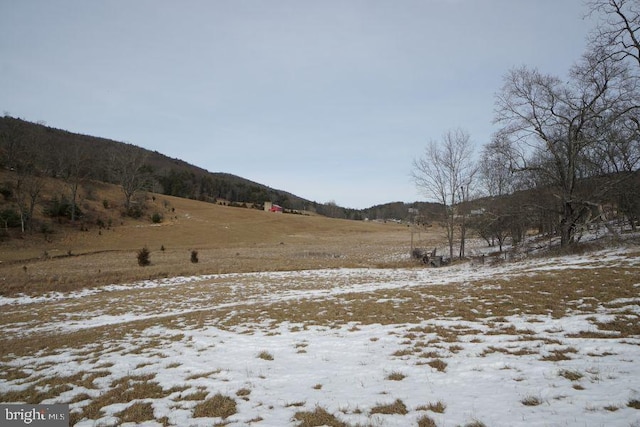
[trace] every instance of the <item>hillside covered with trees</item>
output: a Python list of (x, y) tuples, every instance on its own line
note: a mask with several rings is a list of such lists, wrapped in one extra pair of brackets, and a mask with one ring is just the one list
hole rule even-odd
[(82, 135), (6, 116), (0, 119), (0, 166), (27, 174), (36, 174), (68, 180), (88, 179), (105, 182), (118, 183), (129, 180), (128, 185), (156, 191), (163, 194), (206, 201), (222, 199), (232, 202), (260, 203), (270, 201), (295, 209), (301, 209), (310, 202), (286, 192), (268, 187), (228, 173), (213, 173), (189, 164), (179, 159), (170, 158), (158, 152), (146, 150), (137, 146), (98, 137)]
[[(308, 211), (329, 217), (358, 220), (371, 219), (385, 220), (390, 219), (406, 221), (416, 217), (411, 208), (415, 205), (430, 205), (418, 203), (411, 205), (399, 202), (376, 206), (364, 210), (350, 209), (338, 206), (334, 202), (320, 203), (307, 200), (282, 190), (278, 190), (228, 173), (213, 173), (182, 161), (132, 145), (103, 138), (79, 134), (7, 116), (0, 118), (0, 166), (6, 173), (0, 185), (3, 197), (0, 201), (0, 226), (6, 230), (12, 227), (28, 231), (41, 226), (31, 223), (42, 212), (44, 217), (66, 219), (73, 223), (83, 215), (81, 205), (91, 181), (116, 184), (122, 191), (120, 204), (124, 215), (138, 217), (143, 216), (145, 194), (149, 192), (232, 206), (261, 209), (266, 200), (279, 205), (290, 211)], [(48, 179), (58, 183), (54, 189), (44, 184)]]

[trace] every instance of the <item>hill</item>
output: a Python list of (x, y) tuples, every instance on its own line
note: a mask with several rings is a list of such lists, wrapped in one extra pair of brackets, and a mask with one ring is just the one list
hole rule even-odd
[(288, 209), (312, 211), (325, 216), (348, 219), (395, 219), (406, 220), (415, 216), (410, 210), (430, 211), (437, 210), (436, 204), (394, 202), (360, 210), (307, 200), (284, 190), (276, 189), (226, 172), (211, 172), (178, 159), (129, 144), (103, 138), (74, 133), (11, 117), (0, 117), (0, 167), (7, 169), (15, 168), (16, 164), (28, 159), (29, 166), (50, 177), (64, 178), (72, 168), (85, 179), (113, 183), (118, 182), (113, 173), (113, 163), (119, 156), (138, 157), (144, 160), (145, 167), (150, 179), (149, 186), (155, 193), (211, 202), (219, 201), (240, 206), (261, 206), (266, 200)]
[[(73, 133), (8, 117), (0, 118), (0, 278), (0, 294), (9, 295), (22, 292), (38, 294), (162, 277), (199, 274), (340, 267), (395, 266), (406, 262), (410, 244), (410, 232), (400, 221), (354, 221), (336, 218), (409, 219), (416, 217), (411, 205), (399, 202), (360, 211), (346, 209), (333, 205), (319, 205), (284, 191), (278, 190), (226, 173), (212, 173), (181, 161), (125, 143)], [(267, 200), (304, 215), (273, 214), (260, 209)], [(138, 265), (135, 254), (145, 247), (150, 251), (151, 265), (143, 268)], [(194, 254), (198, 262), (190, 262)]]
[[(123, 216), (117, 201), (121, 199), (121, 191), (116, 185), (92, 181), (84, 184), (79, 208), (83, 214), (74, 225), (65, 217), (50, 218), (37, 210), (37, 218), (42, 228), (23, 234), (17, 229), (9, 229), (0, 247), (0, 275), (3, 279), (0, 294), (11, 295), (20, 292), (36, 294), (52, 291), (62, 291), (153, 278), (200, 274), (347, 267), (395, 266), (406, 262), (411, 236), (406, 225), (369, 221), (356, 221), (329, 218), (317, 215), (293, 215), (238, 208), (149, 192), (146, 197), (147, 214), (139, 218)], [(143, 268), (138, 265), (136, 255), (145, 246), (150, 252), (151, 265)], [(47, 178), (43, 194), (54, 195), (61, 184), (59, 179)], [(15, 172), (0, 172), (0, 182), (10, 179)], [(190, 262), (192, 250), (197, 252), (198, 263)], [(160, 215), (161, 221), (153, 222), (151, 213)], [(44, 205), (53, 201), (46, 196)]]
[(160, 153), (132, 145), (103, 138), (78, 134), (6, 116), (0, 118), (0, 166), (10, 168), (27, 157), (30, 165), (50, 177), (63, 177), (71, 162), (81, 169), (83, 176), (88, 179), (114, 183), (115, 179), (110, 170), (110, 164), (115, 157), (128, 150), (134, 155), (138, 155), (142, 157), (152, 180), (152, 189), (162, 194), (207, 201), (223, 199), (229, 202), (244, 203), (262, 203), (267, 200), (292, 209), (300, 209), (312, 207), (315, 203), (282, 190), (278, 190), (229, 173), (208, 171), (175, 158), (171, 158)]

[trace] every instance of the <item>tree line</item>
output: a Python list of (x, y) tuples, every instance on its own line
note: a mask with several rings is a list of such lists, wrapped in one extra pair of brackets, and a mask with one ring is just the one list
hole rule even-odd
[[(142, 214), (143, 196), (147, 191), (214, 203), (218, 201), (235, 206), (249, 206), (260, 207), (266, 200), (292, 211), (312, 211), (324, 216), (353, 220), (376, 219), (409, 219), (408, 208), (424, 204), (389, 203), (362, 210), (342, 207), (332, 201), (321, 203), (304, 199), (284, 191), (274, 189), (228, 173), (212, 173), (182, 161), (126, 143), (74, 133), (49, 127), (42, 123), (33, 123), (6, 115), (0, 118), (0, 168), (12, 172), (12, 178), (0, 183), (0, 228), (19, 227), (26, 231), (34, 227), (32, 221), (37, 206), (49, 217), (65, 217), (73, 222), (83, 215), (80, 205), (82, 189), (92, 181), (112, 183), (121, 187), (123, 214), (138, 218)], [(54, 196), (43, 194), (44, 178), (56, 178), (62, 183)]]
[(412, 174), (415, 184), (428, 197), (446, 207), (442, 222), (446, 231), (450, 258), (454, 257), (454, 242), (460, 242), (459, 256), (464, 256), (467, 228), (472, 227), (490, 242), (501, 246), (508, 238), (517, 244), (531, 228), (558, 237), (562, 248), (575, 244), (585, 229), (595, 221), (608, 226), (613, 216), (624, 219), (634, 231), (640, 219), (640, 6), (636, 0), (595, 0), (587, 2), (588, 13), (599, 18), (598, 25), (589, 35), (586, 51), (568, 72), (567, 79), (545, 73), (532, 66), (515, 67), (504, 74), (503, 83), (495, 98), (495, 123), (498, 128), (491, 140), (482, 147), (479, 160), (475, 160), (470, 135), (463, 129), (449, 130), (439, 141), (431, 141), (422, 155), (414, 160)]
[[(312, 203), (294, 195), (262, 185), (231, 174), (223, 173), (212, 173), (181, 161), (129, 144), (91, 136), (77, 134), (33, 123), (6, 115), (0, 118), (0, 167), (8, 172), (7, 177), (0, 185), (0, 228), (19, 227), (24, 232), (31, 230), (37, 208), (47, 216), (67, 218), (74, 223), (83, 213), (80, 207), (81, 190), (92, 181), (111, 183), (119, 186), (122, 194), (121, 204), (124, 215), (137, 216), (141, 214), (143, 196), (148, 191), (169, 195), (211, 202), (222, 199), (229, 203), (245, 206), (260, 205), (268, 200), (289, 209), (304, 209)], [(59, 188), (54, 195), (44, 193), (46, 178), (56, 178), (60, 183)]]

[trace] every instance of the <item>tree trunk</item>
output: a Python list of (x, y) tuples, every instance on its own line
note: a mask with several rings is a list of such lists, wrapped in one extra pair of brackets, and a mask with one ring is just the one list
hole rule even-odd
[(565, 202), (564, 205), (563, 215), (560, 222), (561, 247), (566, 247), (574, 242), (575, 232), (575, 226), (574, 211), (573, 207), (570, 202)]

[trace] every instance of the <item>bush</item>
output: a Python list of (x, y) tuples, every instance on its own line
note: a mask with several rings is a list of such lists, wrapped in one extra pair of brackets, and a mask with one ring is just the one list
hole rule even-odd
[(4, 198), (4, 200), (8, 200), (12, 197), (13, 193), (11, 189), (11, 188), (8, 187), (6, 183), (1, 187), (0, 188), (0, 196), (1, 194)]
[(198, 252), (196, 250), (192, 250), (190, 259), (192, 263), (198, 263), (199, 259), (198, 258)]
[(14, 209), (8, 208), (0, 211), (0, 224), (4, 229), (5, 225), (8, 228), (15, 228), (21, 226), (21, 218), (19, 213)]
[(161, 214), (157, 212), (155, 212), (152, 216), (151, 218), (152, 222), (157, 224), (162, 222), (163, 218)]
[(141, 218), (143, 215), (143, 209), (141, 206), (137, 205), (131, 205), (126, 212), (126, 215), (132, 218), (137, 219)]
[(43, 213), (47, 216), (54, 218), (64, 218), (71, 219), (72, 215), (73, 208), (75, 207), (75, 219), (82, 217), (83, 213), (77, 204), (73, 205), (70, 201), (63, 197), (62, 199), (55, 198), (50, 202), (48, 206), (43, 209)]
[(145, 247), (142, 248), (142, 249), (138, 251), (137, 256), (138, 264), (141, 266), (147, 266), (151, 264), (149, 257), (150, 257), (150, 251)]
[(53, 234), (53, 230), (50, 224), (46, 223), (42, 223), (40, 226), (40, 230), (41, 232), (45, 237), (45, 238), (49, 235)]

